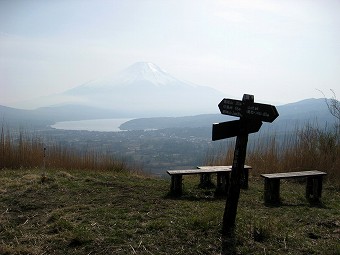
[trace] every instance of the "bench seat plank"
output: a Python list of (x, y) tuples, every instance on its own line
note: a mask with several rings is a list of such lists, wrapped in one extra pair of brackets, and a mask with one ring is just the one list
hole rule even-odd
[(281, 173), (265, 174), (261, 174), (262, 177), (266, 178), (275, 179), (292, 178), (304, 177), (315, 176), (321, 176), (326, 175), (326, 173), (321, 171), (314, 170), (312, 171), (291, 172)]

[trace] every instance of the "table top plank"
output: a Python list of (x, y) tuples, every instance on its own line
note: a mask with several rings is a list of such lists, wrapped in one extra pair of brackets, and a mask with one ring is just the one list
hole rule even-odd
[[(178, 174), (184, 175), (197, 174), (212, 173), (227, 172), (231, 172), (232, 166), (198, 166), (197, 169), (192, 169), (174, 170), (169, 170), (166, 172), (170, 175), (180, 175)], [(253, 168), (245, 164), (244, 168), (249, 169)]]
[[(198, 169), (231, 169), (232, 167), (232, 165), (225, 165), (221, 166), (197, 166)], [(252, 167), (248, 165), (244, 165), (244, 168), (247, 169), (252, 169)]]
[(227, 168), (222, 169), (223, 168), (219, 169), (195, 169), (177, 170), (169, 170), (166, 172), (170, 175), (182, 174), (183, 175), (195, 174), (212, 173), (225, 172), (229, 172), (232, 170)]

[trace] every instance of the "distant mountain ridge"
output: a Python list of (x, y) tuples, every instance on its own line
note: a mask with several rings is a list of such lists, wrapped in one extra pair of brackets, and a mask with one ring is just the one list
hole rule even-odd
[[(277, 109), (279, 113), (279, 117), (272, 123), (267, 125), (272, 125), (279, 130), (280, 129), (294, 129), (299, 121), (302, 125), (308, 122), (311, 124), (317, 124), (321, 127), (328, 124), (335, 122), (335, 118), (330, 114), (324, 99), (312, 99), (307, 99), (293, 103), (277, 106)], [(148, 129), (160, 129), (169, 127), (173, 128), (174, 127), (180, 128), (187, 127), (211, 127), (212, 123), (223, 122), (233, 119), (233, 117), (220, 114), (205, 114), (203, 115), (181, 117), (171, 117), (149, 118), (144, 118), (134, 119), (122, 124), (120, 128), (125, 130)]]
[[(8, 107), (0, 105), (0, 117), (2, 122), (14, 122), (19, 123), (40, 121), (41, 122), (52, 124), (59, 121), (84, 120), (89, 119), (120, 118), (124, 118), (126, 114), (112, 110), (76, 105), (70, 105), (55, 107), (44, 107), (33, 110), (25, 110)], [(274, 126), (277, 123), (296, 121), (316, 121), (320, 123), (332, 123), (336, 119), (331, 115), (323, 98), (318, 99), (310, 98), (293, 103), (277, 106), (279, 117), (273, 122)], [(156, 129), (170, 127), (200, 127), (209, 126), (214, 122), (221, 122), (230, 120), (233, 117), (219, 114), (202, 114), (186, 116), (170, 117), (159, 117), (137, 118), (122, 125), (122, 129)], [(216, 102), (215, 106), (217, 110)]]
[[(7, 123), (14, 123), (22, 125), (26, 123), (37, 124), (48, 126), (60, 121), (114, 118), (126, 118), (125, 114), (111, 110), (91, 107), (85, 107), (77, 105), (67, 105), (69, 106), (50, 107), (46, 107), (33, 110), (23, 110), (4, 106), (0, 106), (0, 122)], [(293, 127), (297, 121), (304, 123), (308, 121), (323, 125), (335, 122), (335, 118), (330, 114), (324, 99), (312, 99), (312, 98), (293, 103), (277, 106), (279, 117), (270, 125), (278, 127)], [(217, 122), (223, 122), (233, 119), (232, 117), (218, 113), (216, 114), (204, 114), (176, 117), (159, 117), (137, 118), (121, 125), (121, 129), (129, 130), (144, 129), (152, 129), (194, 127), (211, 127), (212, 123)], [(215, 101), (215, 106), (217, 110), (217, 104)]]

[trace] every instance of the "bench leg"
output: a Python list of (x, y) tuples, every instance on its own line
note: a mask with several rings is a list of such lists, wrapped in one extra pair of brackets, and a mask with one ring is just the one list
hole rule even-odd
[(241, 172), (240, 187), (243, 189), (248, 189), (248, 182), (249, 170), (248, 168), (244, 168)]
[(199, 187), (202, 188), (212, 188), (210, 187), (214, 186), (211, 180), (211, 174), (209, 173), (205, 173), (201, 174), (200, 178), (200, 182)]
[(264, 185), (264, 199), (266, 204), (279, 204), (280, 202), (280, 179), (273, 179), (265, 178)]
[(171, 178), (171, 182), (170, 193), (175, 196), (181, 196), (182, 194), (182, 175), (172, 175)]
[(225, 173), (219, 172), (221, 173), (217, 173), (217, 184), (215, 194), (215, 196), (223, 196), (227, 195), (228, 190), (229, 186), (229, 182), (230, 176), (228, 172), (226, 173)]
[(322, 176), (318, 176), (320, 177), (309, 177), (307, 178), (306, 189), (306, 198), (311, 202), (319, 202), (320, 197), (321, 199), (322, 187)]

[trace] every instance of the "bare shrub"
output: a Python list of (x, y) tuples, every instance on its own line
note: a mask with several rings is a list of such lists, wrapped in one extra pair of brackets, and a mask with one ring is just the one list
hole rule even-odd
[[(321, 130), (320, 128), (316, 127), (311, 124), (307, 124), (304, 128), (298, 128), (292, 133), (287, 133), (281, 138), (276, 133), (269, 137), (259, 135), (258, 139), (252, 143), (248, 144), (248, 150), (246, 159), (246, 163), (253, 167), (252, 175), (257, 175), (264, 173), (269, 173), (308, 170), (320, 170), (328, 173), (328, 180), (340, 184), (340, 174), (338, 170), (340, 167), (340, 136), (339, 127), (335, 126), (334, 128)], [(233, 147), (229, 147), (230, 149), (226, 152), (221, 151), (218, 156), (215, 155), (213, 160), (208, 161), (210, 165), (231, 165), (233, 158)]]

